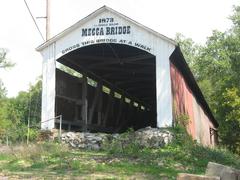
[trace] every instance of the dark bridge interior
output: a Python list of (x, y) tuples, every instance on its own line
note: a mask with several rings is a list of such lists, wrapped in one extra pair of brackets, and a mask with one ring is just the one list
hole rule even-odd
[(104, 43), (102, 44), (92, 45), (81, 48), (71, 52), (58, 59), (59, 62), (77, 72), (81, 73), (78, 77), (68, 72), (62, 68), (56, 70), (56, 115), (63, 114), (63, 128), (69, 130), (99, 132), (121, 132), (131, 127), (137, 129), (147, 126), (156, 126), (156, 87), (155, 56), (137, 48), (126, 45), (118, 44)]

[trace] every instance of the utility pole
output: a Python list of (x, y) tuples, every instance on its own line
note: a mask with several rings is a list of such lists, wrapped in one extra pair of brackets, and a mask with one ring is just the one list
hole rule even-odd
[(46, 0), (46, 41), (50, 39), (50, 1), (52, 0)]

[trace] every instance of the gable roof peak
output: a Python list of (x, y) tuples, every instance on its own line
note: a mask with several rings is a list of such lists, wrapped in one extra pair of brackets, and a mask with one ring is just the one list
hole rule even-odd
[(103, 5), (103, 6), (93, 12), (84, 18), (80, 20), (71, 26), (53, 37), (42, 44), (36, 48), (37, 51), (41, 51), (48, 46), (53, 43), (60, 39), (61, 37), (65, 36), (82, 25), (96, 16), (100, 14), (105, 11), (109, 11), (114, 14), (140, 27), (149, 32), (166, 41), (176, 46), (177, 46), (177, 43), (173, 40), (151, 29), (139, 23), (111, 8), (105, 5)]

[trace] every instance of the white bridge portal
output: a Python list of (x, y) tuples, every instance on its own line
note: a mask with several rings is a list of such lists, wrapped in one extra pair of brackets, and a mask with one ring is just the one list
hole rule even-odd
[[(214, 145), (217, 141), (217, 130), (218, 124), (212, 114), (210, 109), (187, 64), (179, 47), (174, 41), (140, 24), (108, 7), (104, 6), (38, 47), (37, 50), (41, 52), (43, 59), (42, 118), (42, 129), (48, 129), (59, 128), (59, 121), (55, 121), (54, 117), (61, 115), (62, 128), (67, 130), (101, 132), (122, 132), (130, 128), (138, 129), (146, 126), (159, 127), (170, 127), (178, 122), (179, 117), (188, 117), (187, 131), (191, 134), (194, 139), (206, 145)], [(60, 68), (56, 65), (60, 63)]]

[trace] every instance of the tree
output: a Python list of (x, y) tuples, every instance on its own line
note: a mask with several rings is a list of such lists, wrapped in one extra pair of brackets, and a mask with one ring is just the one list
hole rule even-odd
[(197, 60), (196, 57), (197, 57), (201, 47), (200, 45), (195, 43), (191, 38), (188, 38), (181, 34), (182, 33), (177, 33), (175, 37), (175, 40), (180, 46), (186, 60), (192, 71), (194, 71), (194, 65), (195, 65)]
[(7, 92), (5, 87), (4, 86), (3, 82), (2, 82), (0, 78), (0, 100), (6, 97)]
[(3, 48), (0, 48), (0, 68), (9, 68), (14, 66), (14, 63), (13, 63), (8, 60), (6, 56), (7, 54), (7, 50)]
[(202, 91), (215, 117), (219, 123), (219, 132), (221, 143), (234, 152), (240, 153), (240, 50), (240, 6), (235, 6), (233, 14), (230, 18), (232, 20), (233, 24), (232, 28), (225, 32), (221, 32), (216, 30), (213, 31), (211, 36), (207, 40), (206, 44), (201, 46), (196, 45), (191, 39), (178, 35), (176, 39), (179, 42), (184, 55), (187, 60)]
[(41, 103), (41, 79), (38, 79), (36, 83), (34, 85), (30, 85), (30, 87), (28, 91), (24, 92), (25, 91), (19, 92), (19, 93), (17, 97), (13, 98), (5, 98), (1, 100), (0, 101), (0, 138), (4, 141), (6, 136), (8, 136), (9, 140), (13, 142), (22, 141), (26, 141), (27, 131), (28, 119), (30, 119), (30, 126), (34, 129), (40, 127)]
[[(15, 65), (9, 61), (6, 57), (7, 54), (7, 50), (2, 48), (0, 48), (0, 68), (4, 68), (3, 69), (12, 67), (13, 66)], [(1, 79), (0, 80), (0, 99), (4, 98), (5, 97), (6, 97), (7, 92)]]
[[(41, 110), (41, 87), (42, 83), (40, 77), (34, 85), (30, 85), (29, 90), (25, 92), (23, 91), (18, 93), (18, 96), (14, 98), (6, 98), (6, 89), (1, 81), (0, 82), (0, 140), (4, 140), (7, 135), (10, 141), (14, 142), (19, 141), (23, 141), (26, 139), (27, 131), (28, 119), (30, 119), (31, 127), (39, 127)], [(7, 50), (0, 47), (0, 68), (5, 69), (14, 66), (14, 64), (10, 62), (7, 58)]]
[(205, 97), (205, 98), (210, 105), (211, 107), (211, 97), (213, 93), (213, 90), (212, 85), (209, 79), (205, 78), (206, 76), (203, 77), (203, 75), (205, 70), (203, 67), (203, 70), (199, 67), (202, 60), (200, 54), (201, 56), (204, 47), (200, 45), (195, 43), (191, 38), (187, 38), (183, 35), (179, 33), (177, 33), (175, 39), (179, 45), (186, 61), (188, 64), (192, 72)]

